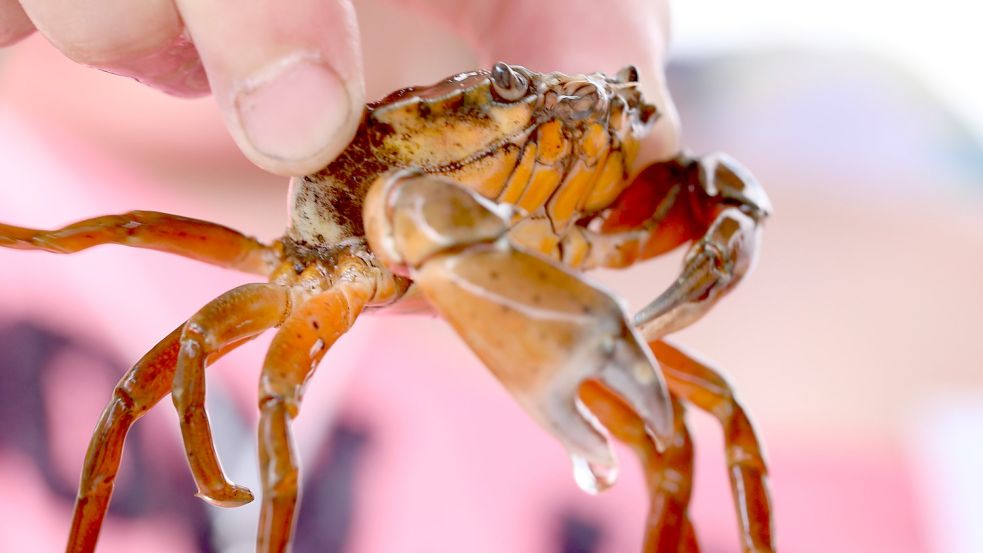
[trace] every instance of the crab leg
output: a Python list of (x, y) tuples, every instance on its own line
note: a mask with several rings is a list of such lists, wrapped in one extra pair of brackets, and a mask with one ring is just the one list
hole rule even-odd
[(649, 343), (654, 354), (662, 366), (670, 388), (673, 393), (717, 418), (723, 427), (730, 481), (741, 531), (742, 549), (745, 553), (775, 552), (773, 535), (770, 498), (767, 485), (767, 470), (762, 451), (752, 424), (745, 411), (735, 397), (731, 387), (718, 371), (696, 360), (677, 348), (660, 340)]
[[(132, 425), (170, 392), (183, 328), (183, 323), (154, 347), (123, 376), (114, 390), (112, 398), (102, 414), (91, 439), (83, 467), (66, 551), (70, 553), (90, 552), (94, 550), (100, 529), (107, 510), (120, 464), (125, 437)], [(207, 359), (210, 364), (239, 344), (230, 344), (230, 346), (215, 352)]]
[(678, 551), (680, 553), (700, 553), (700, 550), (693, 525), (691, 520), (687, 517), (684, 522), (681, 534), (681, 538)]
[(289, 422), (297, 416), (305, 384), (324, 355), (337, 339), (351, 327), (365, 306), (372, 300), (376, 290), (376, 284), (363, 274), (352, 279), (340, 281), (332, 288), (310, 299), (291, 314), (277, 333), (267, 354), (260, 382), (259, 460), (263, 492), (257, 543), (257, 552), (284, 552), (289, 546), (294, 525), (299, 483), (299, 468)]
[(693, 446), (684, 416), (684, 408), (678, 397), (672, 395), (673, 415), (673, 436), (667, 443), (664, 451), (660, 452), (646, 431), (644, 423), (632, 409), (597, 382), (589, 381), (580, 388), (580, 397), (587, 406), (616, 438), (632, 447), (642, 463), (647, 480), (650, 497), (650, 511), (648, 517), (643, 552), (648, 553), (670, 553), (697, 552), (698, 548), (688, 514), (688, 508), (691, 495), (693, 470)]
[(694, 159), (684, 156), (646, 168), (622, 194), (603, 222), (601, 233), (585, 233), (590, 253), (584, 267), (595, 266), (621, 267), (660, 254), (688, 241), (695, 241), (686, 255), (681, 275), (668, 289), (635, 316), (634, 322), (647, 340), (654, 340), (687, 326), (701, 317), (747, 273), (753, 263), (760, 240), (760, 225), (770, 212), (770, 203), (764, 191), (754, 178), (735, 161), (721, 154)]
[(504, 238), (509, 226), (507, 215), (476, 194), (444, 179), (407, 173), (382, 176), (369, 191), (365, 205), (367, 236), (374, 252), (395, 272), (407, 272), (429, 301), (453, 327), (533, 418), (561, 440), (573, 457), (580, 485), (587, 489), (603, 488), (613, 480), (614, 461), (607, 441), (577, 398), (577, 391), (583, 380), (597, 378), (632, 406), (656, 438), (668, 440), (672, 434), (672, 413), (664, 382), (648, 349), (630, 326), (618, 301), (564, 266), (516, 248)]
[(134, 211), (119, 215), (108, 215), (85, 220), (54, 231), (45, 231), (0, 224), (0, 247), (31, 250), (42, 250), (54, 253), (72, 253), (102, 244), (118, 244), (167, 252), (224, 267), (265, 276), (271, 272), (278, 258), (273, 248), (226, 227), (209, 222), (151, 211)]
[(254, 498), (249, 490), (228, 481), (219, 462), (205, 408), (205, 360), (214, 352), (249, 339), (281, 323), (289, 312), (291, 303), (287, 287), (273, 284), (255, 283), (241, 286), (223, 294), (198, 311), (185, 325), (181, 334), (176, 373), (173, 380), (172, 400), (179, 413), (187, 458), (198, 489), (198, 496), (215, 505), (229, 507), (241, 505), (249, 502)]

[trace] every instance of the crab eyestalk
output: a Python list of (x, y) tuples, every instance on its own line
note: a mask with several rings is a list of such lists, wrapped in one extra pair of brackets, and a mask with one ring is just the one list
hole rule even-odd
[(527, 94), (529, 87), (529, 80), (507, 64), (503, 62), (498, 62), (492, 68), (491, 73), (492, 91), (497, 98), (507, 102), (513, 102), (522, 98)]

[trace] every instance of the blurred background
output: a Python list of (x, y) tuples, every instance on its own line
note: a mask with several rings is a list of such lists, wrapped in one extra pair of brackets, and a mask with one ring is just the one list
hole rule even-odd
[[(697, 152), (724, 150), (746, 163), (765, 184), (776, 208), (756, 272), (708, 317), (676, 338), (726, 371), (756, 423), (769, 455), (779, 550), (791, 553), (968, 553), (983, 549), (983, 341), (979, 314), (983, 311), (983, 74), (978, 70), (983, 6), (952, 0), (903, 7), (890, 2), (833, 0), (808, 5), (767, 0), (692, 0), (675, 2), (670, 83), (683, 120), (683, 144)], [(367, 317), (332, 350), (312, 382), (296, 427), (306, 477), (296, 552), (638, 552), (647, 505), (635, 459), (622, 449), (622, 477), (612, 490), (593, 498), (575, 488), (563, 449), (529, 420), (441, 321), (424, 318)], [(56, 551), (62, 549), (87, 440), (116, 379), (153, 344), (210, 299), (250, 278), (143, 250), (100, 248), (69, 257), (0, 249), (0, 551)], [(0, 53), (0, 221), (50, 229), (86, 217), (146, 208), (212, 220), (270, 240), (285, 226), (285, 179), (265, 174), (244, 160), (229, 139), (210, 100), (175, 100), (118, 77), (75, 66), (36, 36)], [(132, 433), (100, 551), (252, 551), (257, 508), (219, 510), (194, 498), (173, 410), (165, 400)], [(474, 58), (452, 35), (390, 2), (358, 0), (371, 97), (473, 68)], [(235, 480), (257, 489), (255, 389), (267, 336), (236, 351), (209, 370), (209, 406), (223, 460)], [(711, 418), (690, 409), (698, 456), (692, 514), (705, 552), (739, 551), (719, 429)], [(638, 308), (674, 278), (679, 253), (629, 270), (597, 275)]]

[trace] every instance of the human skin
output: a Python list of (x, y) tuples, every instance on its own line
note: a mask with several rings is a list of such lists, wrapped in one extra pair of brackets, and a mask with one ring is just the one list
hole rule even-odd
[[(170, 94), (191, 97), (212, 94), (237, 145), (255, 165), (281, 175), (302, 175), (316, 171), (336, 156), (352, 138), (366, 99), (361, 46), (355, 10), (350, 0), (294, 0), (287, 11), (276, 0), (243, 0), (233, 3), (216, 0), (143, 0), (137, 3), (107, 0), (0, 0), (0, 45), (12, 45), (37, 30), (72, 61), (129, 77)], [(663, 114), (642, 151), (642, 162), (668, 157), (677, 151), (678, 121), (666, 88), (663, 69), (668, 33), (668, 0), (620, 0), (607, 3), (602, 9), (592, 0), (407, 0), (400, 3), (446, 25), (472, 45), (483, 67), (502, 59), (541, 71), (586, 72), (600, 70), (612, 73), (629, 62), (639, 68), (642, 90)]]

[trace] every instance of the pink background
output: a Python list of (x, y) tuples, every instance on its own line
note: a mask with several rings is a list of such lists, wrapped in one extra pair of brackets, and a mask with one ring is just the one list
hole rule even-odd
[[(767, 187), (777, 211), (768, 223), (763, 256), (755, 272), (715, 313), (677, 338), (724, 368), (755, 420), (768, 449), (780, 550), (792, 553), (971, 552), (972, 520), (983, 520), (983, 504), (971, 472), (959, 473), (963, 461), (983, 455), (961, 436), (978, 436), (983, 400), (983, 347), (979, 335), (983, 272), (983, 156), (961, 127), (907, 76), (864, 56), (803, 52), (738, 52), (726, 59), (676, 66), (670, 75), (684, 122), (684, 143), (698, 151), (724, 149), (751, 167)], [(296, 427), (305, 464), (337, 421), (367, 433), (355, 477), (346, 552), (556, 552), (563, 517), (585, 520), (601, 530), (594, 552), (638, 551), (646, 501), (637, 465), (621, 450), (622, 476), (615, 489), (594, 498), (576, 489), (562, 448), (532, 423), (439, 320), (368, 316), (331, 352), (313, 380)], [(140, 208), (210, 219), (270, 240), (285, 227), (285, 181), (252, 168), (235, 150), (209, 100), (174, 100), (117, 77), (74, 66), (36, 37), (5, 52), (0, 69), (0, 221), (49, 229), (89, 216)], [(33, 321), (109, 351), (125, 367), (209, 299), (251, 278), (151, 252), (106, 247), (69, 257), (0, 250), (0, 321)], [(116, 377), (90, 368), (91, 358), (69, 352), (51, 359), (42, 382), (48, 415), (47, 438), (58, 476), (75, 483), (89, 435)], [(54, 551), (62, 548), (72, 505), (45, 488), (36, 460), (15, 449), (0, 449), (0, 551)], [(254, 441), (255, 385), (266, 339), (245, 346), (209, 371), (212, 417), (232, 422), (219, 446), (232, 477), (256, 489)], [(369, 91), (377, 96), (400, 86), (433, 81), (474, 63), (439, 30), (424, 33), (432, 43), (399, 39), (408, 27), (369, 13), (361, 18), (366, 34), (410, 45), (397, 53), (368, 41)], [(736, 526), (723, 463), (720, 433), (712, 419), (691, 409), (698, 454), (693, 514), (705, 552), (738, 551)], [(194, 551), (200, 547), (179, 516), (111, 517), (102, 536), (101, 551)], [(678, 266), (678, 253), (660, 262), (598, 276), (638, 308), (670, 281)], [(205, 506), (214, 551), (249, 551), (255, 530), (256, 509), (222, 510)], [(184, 479), (176, 419), (167, 399), (139, 425), (149, 438), (148, 450)], [(421, 67), (409, 67), (422, 49), (437, 45), (446, 54)], [(194, 493), (187, 478), (178, 492)], [(326, 478), (308, 470), (308, 480)]]

